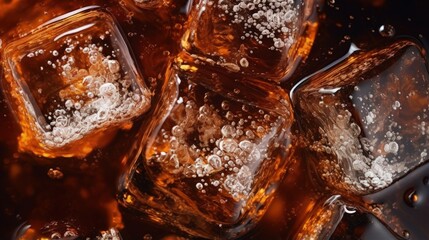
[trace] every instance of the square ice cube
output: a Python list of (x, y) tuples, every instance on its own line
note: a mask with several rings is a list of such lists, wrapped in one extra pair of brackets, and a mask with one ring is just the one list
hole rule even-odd
[(19, 144), (19, 150), (49, 157), (58, 157), (85, 156), (105, 138), (106, 131), (118, 127), (145, 112), (150, 106), (150, 93), (136, 67), (126, 43), (113, 17), (101, 10), (92, 9), (84, 11), (75, 11), (53, 19), (27, 35), (7, 45), (4, 50), (6, 81), (8, 88), (5, 92), (9, 99), (22, 129)]
[(362, 194), (372, 192), (386, 187), (399, 178), (428, 159), (429, 137), (429, 76), (426, 62), (420, 46), (414, 42), (402, 40), (380, 49), (352, 54), (347, 59), (325, 71), (315, 75), (306, 81), (293, 92), (293, 102), (296, 112), (296, 117), (309, 144), (308, 148), (320, 176), (331, 186), (344, 191)]
[[(289, 134), (292, 118), (290, 103), (287, 110), (280, 113), (276, 110), (285, 108), (282, 101), (271, 102), (271, 108), (261, 108), (257, 103), (266, 106), (266, 98), (253, 99), (255, 104), (230, 98), (226, 92), (213, 90), (190, 80), (207, 77), (197, 74), (190, 76), (170, 70), (170, 90), (163, 92), (164, 99), (154, 110), (155, 116), (148, 125), (147, 139), (143, 143), (143, 153), (140, 159), (134, 163), (127, 178), (122, 203), (126, 206), (137, 210), (157, 222), (172, 225), (193, 235), (209, 238), (232, 237), (242, 234), (257, 223), (263, 214), (285, 172), (285, 167), (288, 162)], [(269, 91), (254, 86), (253, 91), (265, 96), (272, 94), (285, 97), (284, 101), (289, 103), (289, 97), (278, 87), (272, 85)]]
[(265, 1), (255, 0), (251, 1), (229, 0), (218, 0), (206, 1), (202, 0), (193, 4), (189, 16), (189, 26), (184, 35), (181, 42), (182, 46), (186, 51), (181, 57), (186, 64), (192, 64), (197, 66), (206, 64), (220, 66), (231, 72), (239, 72), (246, 75), (246, 78), (256, 78), (278, 82), (293, 72), (302, 59), (306, 58), (309, 53), (315, 37), (318, 25), (315, 18), (316, 14), (316, 5), (314, 0)]

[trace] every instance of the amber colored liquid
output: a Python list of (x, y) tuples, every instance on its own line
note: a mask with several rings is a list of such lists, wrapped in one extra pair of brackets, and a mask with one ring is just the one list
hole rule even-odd
[[(116, 201), (117, 185), (129, 162), (129, 152), (144, 118), (135, 118), (132, 129), (120, 130), (106, 146), (99, 148), (99, 143), (90, 143), (95, 149), (84, 158), (63, 158), (49, 159), (18, 152), (18, 138), (21, 133), (20, 126), (10, 109), (4, 94), (0, 93), (0, 237), (6, 239), (14, 238), (24, 231), (27, 239), (51, 237), (56, 233), (74, 232), (80, 236), (95, 238), (101, 231), (114, 227), (120, 230), (124, 239), (171, 239), (177, 239), (180, 234), (171, 229), (156, 225), (138, 217), (134, 212), (121, 208)], [(153, 89), (161, 89), (163, 76), (171, 57), (180, 51), (180, 38), (186, 26), (186, 1), (178, 1), (168, 10), (158, 11), (127, 7), (132, 1), (101, 1), (96, 0), (66, 1), (45, 0), (36, 2), (19, 0), (0, 1), (0, 50), (14, 38), (61, 14), (89, 5), (100, 5), (113, 13), (124, 32), (148, 85)], [(426, 1), (420, 0), (401, 2), (390, 0), (370, 1), (362, 0), (340, 1), (328, 1), (318, 11), (320, 15), (319, 26), (312, 51), (304, 64), (300, 66), (288, 81), (281, 84), (287, 91), (302, 78), (329, 64), (346, 53), (351, 42), (364, 49), (370, 49), (393, 39), (382, 35), (377, 31), (382, 24), (389, 24), (395, 27), (396, 35), (407, 35), (419, 39), (427, 48), (429, 34), (427, 27), (428, 18), (426, 12), (429, 6)], [(388, 205), (397, 202), (400, 209), (392, 215), (401, 218), (405, 214), (415, 214), (415, 223), (383, 223), (363, 211), (367, 210), (361, 200), (349, 199), (352, 206), (354, 201), (359, 212), (345, 215), (330, 239), (386, 239), (427, 237), (424, 212), (413, 213), (425, 204), (426, 189), (424, 174), (410, 172), (408, 176), (391, 188), (387, 188), (377, 195), (367, 197), (368, 202)], [(253, 231), (242, 239), (291, 239), (300, 224), (304, 223), (318, 203), (332, 195), (321, 183), (310, 170), (305, 155), (300, 153), (298, 137), (291, 143), (296, 147), (294, 159), (289, 168), (287, 176), (280, 186), (277, 195), (263, 219)], [(389, 214), (381, 212), (377, 217), (383, 222)], [(31, 225), (30, 230), (23, 230), (26, 225)], [(154, 102), (159, 101), (160, 96), (155, 96)], [(387, 226), (393, 227), (395, 232), (388, 230)], [(60, 170), (62, 176), (52, 170)]]

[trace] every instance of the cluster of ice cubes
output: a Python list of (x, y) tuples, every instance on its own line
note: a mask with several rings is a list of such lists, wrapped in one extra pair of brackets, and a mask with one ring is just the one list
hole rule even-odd
[[(293, 101), (295, 116), (306, 142), (317, 172), (328, 185), (336, 190), (365, 194), (388, 187), (396, 180), (426, 161), (429, 144), (429, 77), (426, 60), (419, 45), (410, 41), (402, 40), (380, 49), (353, 54), (340, 63), (309, 78), (295, 89)], [(34, 36), (30, 35), (5, 47), (5, 56), (9, 59), (6, 69), (12, 93), (7, 93), (18, 105), (15, 111), (23, 123), (24, 136), (35, 134), (37, 142), (49, 149), (65, 147), (102, 129), (107, 129), (142, 115), (151, 107), (150, 101), (151, 95), (134, 65), (125, 43), (113, 20), (104, 12), (92, 11), (79, 14), (80, 20), (74, 23), (74, 15), (35, 32), (36, 37), (40, 37), (53, 28), (58, 32), (58, 25), (69, 26), (68, 32), (51, 40), (60, 47), (48, 48), (38, 43), (30, 49), (22, 47)], [(192, 92), (198, 82), (188, 84), (174, 104), (174, 109), (165, 116), (151, 116), (160, 126), (159, 134), (146, 151), (145, 162), (148, 166), (160, 166), (161, 172), (173, 177), (164, 181), (175, 179), (195, 179), (194, 190), (202, 195), (214, 189), (221, 194), (226, 193), (237, 202), (243, 202), (254, 196), (259, 189), (253, 188), (261, 173), (260, 165), (273, 160), (273, 151), (281, 145), (276, 138), (285, 133), (292, 119), (288, 112), (281, 116), (245, 103), (240, 103), (241, 109), (236, 107), (240, 99), (230, 99), (223, 94), (222, 101), (215, 101), (209, 97), (199, 98)], [(243, 24), (243, 38), (260, 43), (265, 39), (272, 39), (270, 50), (289, 49), (295, 42), (299, 28), (296, 23), (300, 6), (291, 0), (254, 0), (250, 1), (218, 1), (218, 7), (223, 10), (222, 16), (233, 17), (232, 23)], [(52, 89), (28, 89), (36, 81), (56, 81), (62, 83)], [(249, 67), (249, 61), (241, 57), (240, 66)], [(112, 45), (104, 43), (104, 39), (111, 39)], [(33, 80), (32, 75), (42, 76)], [(287, 136), (280, 139), (286, 142)], [(208, 91), (201, 94), (209, 96)], [(146, 2), (135, 0), (139, 4)], [(107, 20), (107, 27), (102, 27)]]

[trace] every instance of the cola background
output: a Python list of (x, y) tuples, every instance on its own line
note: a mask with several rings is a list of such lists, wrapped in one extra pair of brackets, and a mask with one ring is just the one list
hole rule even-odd
[[(37, 161), (30, 156), (15, 154), (16, 138), (19, 133), (19, 129), (1, 93), (0, 98), (0, 157), (1, 161), (0, 184), (0, 235), (2, 239), (10, 238), (18, 226), (30, 219), (44, 220), (54, 216), (59, 219), (72, 217), (80, 228), (80, 232), (94, 236), (101, 230), (106, 230), (112, 217), (105, 203), (113, 201), (116, 191), (116, 184), (124, 167), (114, 155), (115, 148), (108, 152), (95, 151), (91, 159), (85, 164), (86, 168), (82, 169), (82, 163), (75, 163), (68, 161)], [(344, 55), (352, 42), (362, 49), (370, 49), (374, 47), (387, 44), (396, 38), (407, 36), (418, 39), (427, 49), (429, 33), (427, 26), (429, 2), (422, 0), (407, 1), (403, 0), (331, 0), (321, 4), (320, 13), (319, 28), (311, 54), (305, 63), (300, 66), (292, 78), (282, 84), (285, 89), (289, 89), (299, 80), (325, 66)], [(67, 3), (51, 0), (34, 3), (19, 1), (0, 1), (0, 38), (4, 44), (10, 41), (11, 37), (18, 34), (20, 30), (27, 31), (47, 19), (80, 7), (96, 4), (105, 7), (115, 15), (125, 33), (146, 79), (152, 82), (162, 81), (162, 74), (167, 65), (168, 59), (179, 51), (179, 39), (185, 25), (186, 11), (186, 1), (175, 1), (171, 7), (158, 12), (150, 10), (138, 10), (127, 7), (128, 2), (85, 0)], [(244, 237), (244, 239), (284, 239), (289, 237), (298, 223), (304, 219), (307, 205), (331, 194), (317, 186), (317, 181), (310, 176), (304, 157), (299, 154), (299, 146), (297, 146), (295, 161), (268, 212), (256, 229)], [(362, 213), (346, 214), (331, 239), (396, 239), (386, 228), (372, 216)], [(125, 228), (121, 232), (123, 239), (142, 239), (150, 235), (155, 240), (175, 234), (166, 229), (143, 221), (136, 214), (120, 208)], [(65, 176), (60, 180), (54, 180), (47, 176), (48, 169), (60, 167)], [(380, 34), (378, 29), (383, 25), (392, 25), (395, 30), (395, 36), (391, 37)], [(117, 136), (115, 147), (119, 149), (127, 144), (133, 136)]]

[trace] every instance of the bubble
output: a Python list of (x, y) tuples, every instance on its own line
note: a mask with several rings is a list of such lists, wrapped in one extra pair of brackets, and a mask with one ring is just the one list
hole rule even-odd
[(61, 179), (65, 176), (64, 175), (59, 169), (56, 169), (50, 168), (48, 171), (47, 175), (52, 179), (57, 179), (55, 180)]
[(390, 143), (386, 143), (384, 147), (384, 151), (388, 153), (391, 153), (396, 154), (398, 152), (399, 148), (399, 147), (398, 143), (394, 142), (388, 142)]
[(382, 25), (381, 27), (380, 25), (379, 31), (380, 35), (384, 37), (392, 37), (394, 36), (396, 31), (394, 27), (390, 25)]
[(241, 67), (247, 68), (249, 65), (249, 63), (247, 59), (245, 58), (241, 58), (239, 62)]
[(406, 230), (403, 231), (403, 236), (405, 239), (409, 239), (410, 237), (410, 233)]
[(203, 184), (202, 183), (198, 183), (197, 182), (196, 187), (198, 190), (202, 190), (203, 188)]
[(233, 139), (229, 138), (220, 141), (220, 149), (226, 152), (232, 153), (233, 152), (237, 149), (238, 145), (236, 141)]
[[(145, 240), (151, 240), (154, 238), (149, 234), (145, 234), (143, 238)], [(137, 0), (136, 1), (137, 3)]]
[(221, 130), (222, 135), (225, 137), (233, 137), (233, 135), (234, 135), (236, 131), (234, 127), (230, 125), (224, 125)]
[(62, 235), (58, 232), (53, 232), (55, 233), (51, 234), (51, 239), (61, 239), (62, 237)]
[(245, 134), (246, 134), (246, 136), (250, 139), (254, 139), (255, 137), (255, 133), (254, 135), (253, 131), (249, 130), (247, 130)]
[(179, 126), (177, 125), (173, 127), (171, 131), (173, 136), (178, 137), (180, 137), (184, 135), (184, 130)]
[(120, 65), (118, 61), (114, 60), (108, 60), (108, 67), (110, 72), (113, 73), (118, 73), (120, 70)]
[[(116, 86), (114, 84), (110, 83), (105, 83), (101, 85), (99, 89), (99, 94), (106, 102), (104, 103), (109, 104), (114, 104), (119, 98), (119, 93)], [(107, 106), (110, 107), (115, 107), (113, 106)]]
[(69, 109), (72, 107), (73, 107), (74, 104), (72, 100), (67, 100), (65, 103), (65, 107)]
[(230, 105), (229, 104), (227, 101), (223, 101), (221, 104), (222, 109), (225, 110), (229, 110)]
[(395, 101), (393, 105), (392, 106), (393, 109), (396, 110), (401, 106), (401, 105), (399, 101)]
[(222, 167), (222, 163), (221, 158), (217, 155), (210, 155), (207, 160), (210, 165), (215, 169), (220, 169)]
[(253, 150), (254, 144), (251, 142), (247, 140), (244, 140), (239, 143), (239, 147), (244, 151), (247, 152), (251, 152)]
[(74, 104), (74, 108), (78, 110), (81, 109), (82, 106), (81, 103), (77, 102)]

